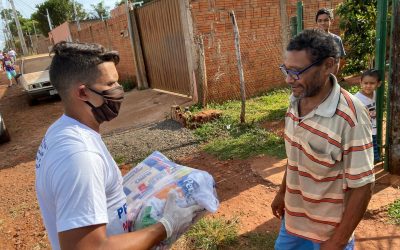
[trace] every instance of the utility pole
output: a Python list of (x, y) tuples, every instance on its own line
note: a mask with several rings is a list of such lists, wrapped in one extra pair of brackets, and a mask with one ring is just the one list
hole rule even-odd
[(30, 33), (30, 29), (29, 31), (28, 29), (27, 34), (30, 40), (31, 49), (32, 53), (34, 49), (33, 50), (33, 45), (32, 38)]
[(2, 2), (1, 0), (0, 3), (0, 11), (3, 11), (4, 9), (4, 16), (3, 21), (5, 25), (3, 26), (5, 27), (3, 31), (7, 36), (9, 44), (8, 43), (9, 48), (11, 48), (15, 49), (15, 45), (13, 36), (10, 30), (9, 23), (7, 15), (7, 13), (3, 7)]
[(23, 55), (28, 55), (28, 52), (25, 41), (21, 27), (17, 14), (15, 7), (14, 2), (13, 0), (9, 0), (10, 3), (12, 8), (16, 24), (18, 32), (18, 34), (19, 38), (23, 53)]
[(73, 0), (73, 6), (75, 18), (75, 23), (76, 21), (78, 31), (82, 30), (81, 29), (78, 15), (77, 14), (76, 6), (75, 1), (76, 0)]
[(53, 28), (52, 26), (51, 19), (50, 18), (48, 9), (46, 8), (48, 22), (50, 30), (51, 32)]
[(35, 39), (35, 44), (36, 42), (35, 47), (35, 52), (38, 53), (38, 39), (35, 25), (35, 21), (33, 20), (32, 22), (34, 31)]

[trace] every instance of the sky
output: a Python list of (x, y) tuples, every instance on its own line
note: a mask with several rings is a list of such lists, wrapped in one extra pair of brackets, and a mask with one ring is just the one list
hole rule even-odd
[[(14, 0), (14, 4), (17, 11), (18, 10), (25, 18), (30, 18), (31, 14), (36, 11), (35, 5), (45, 2), (45, 0)], [(85, 9), (87, 13), (92, 11), (91, 5), (94, 4), (101, 2), (101, 0), (74, 0), (78, 3), (84, 4), (83, 5)], [(110, 11), (114, 7), (117, 0), (104, 0), (105, 5), (109, 7), (110, 7)], [(3, 27), (1, 27), (0, 32), (0, 49), (4, 47), (4, 36), (2, 32)], [(2, 3), (3, 8), (10, 8), (9, 5), (10, 7), (8, 0), (0, 0)]]
[[(45, 0), (14, 0), (14, 3), (17, 10), (21, 12), (21, 14), (25, 17), (30, 17), (31, 14), (36, 11), (35, 8), (36, 5), (45, 2)], [(90, 12), (92, 8), (91, 7), (92, 4), (96, 4), (102, 1), (100, 0), (74, 0), (78, 3), (84, 4), (83, 5), (87, 12)], [(111, 8), (111, 9), (115, 6), (116, 0), (104, 0), (105, 5)], [(0, 0), (1, 1), (3, 2), (3, 8), (7, 8), (8, 5), (9, 7), (8, 0)]]

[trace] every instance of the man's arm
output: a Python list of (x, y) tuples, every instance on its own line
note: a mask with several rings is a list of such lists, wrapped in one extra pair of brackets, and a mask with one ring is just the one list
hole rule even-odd
[(104, 224), (85, 227), (70, 230), (59, 233), (59, 240), (61, 249), (124, 249), (138, 250), (145, 249), (149, 249), (161, 241), (166, 238), (166, 232), (164, 226), (160, 223), (158, 223), (138, 231), (107, 237), (106, 232), (106, 225)]
[(321, 250), (336, 249), (342, 250), (347, 244), (353, 232), (361, 220), (368, 206), (368, 204), (372, 196), (372, 184), (370, 183), (358, 188), (350, 189), (349, 200), (343, 215), (342, 221), (331, 238), (325, 242), (321, 244)]
[(176, 202), (178, 195), (177, 190), (171, 190), (168, 194), (162, 217), (159, 222), (144, 229), (133, 232), (107, 237), (106, 230), (106, 224), (93, 225), (64, 231), (59, 233), (59, 241), (61, 249), (129, 249), (138, 250), (151, 248), (164, 239), (170, 237), (180, 230), (193, 222), (193, 220), (199, 211), (204, 211), (204, 209), (196, 204), (189, 207), (180, 207)]
[(280, 219), (282, 219), (283, 218), (285, 205), (284, 204), (284, 200), (286, 189), (286, 176), (287, 170), (285, 170), (285, 172), (280, 188), (273, 201), (271, 204), (272, 211), (274, 215), (275, 216)]

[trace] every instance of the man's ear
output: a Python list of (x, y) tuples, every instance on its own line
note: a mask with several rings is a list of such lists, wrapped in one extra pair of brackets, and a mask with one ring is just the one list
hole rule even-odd
[(74, 88), (74, 92), (73, 95), (77, 97), (79, 99), (83, 101), (87, 101), (89, 98), (87, 92), (88, 91), (86, 86), (84, 84), (80, 84), (77, 88)]
[(324, 62), (324, 66), (326, 70), (328, 73), (336, 75), (338, 71), (339, 67), (339, 60), (336, 59), (332, 57), (327, 57)]

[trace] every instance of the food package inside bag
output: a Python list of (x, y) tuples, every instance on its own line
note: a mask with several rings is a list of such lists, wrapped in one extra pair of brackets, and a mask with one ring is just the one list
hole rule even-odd
[[(123, 177), (123, 183), (124, 191), (127, 197), (127, 206), (128, 218), (131, 222), (131, 231), (135, 231), (157, 223), (162, 218), (164, 208), (169, 191), (172, 189), (178, 190), (179, 195), (176, 203), (181, 207), (186, 207), (194, 205), (199, 205), (208, 211), (213, 213), (217, 211), (219, 204), (215, 188), (215, 183), (213, 177), (205, 171), (195, 169), (177, 164), (171, 161), (161, 153), (156, 151), (135, 167)], [(180, 229), (166, 241), (162, 242), (156, 249), (166, 249), (184, 233), (189, 229), (191, 225), (187, 225)], [(196, 216), (196, 221), (203, 216), (205, 212), (200, 212)]]

